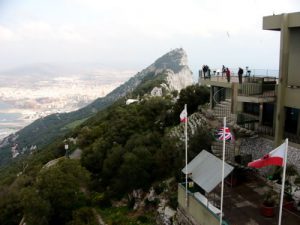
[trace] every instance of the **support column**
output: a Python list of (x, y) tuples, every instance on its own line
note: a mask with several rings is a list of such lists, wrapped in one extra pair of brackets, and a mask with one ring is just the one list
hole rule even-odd
[(198, 79), (198, 83), (201, 83), (202, 75), (202, 70), (199, 70)]
[(280, 145), (281, 144), (284, 137), (284, 133), (285, 111), (284, 107), (285, 97), (285, 90), (287, 87), (288, 68), (289, 56), (289, 37), (288, 18), (288, 14), (283, 14), (281, 24), (281, 29), (280, 48), (279, 71), (279, 79), (277, 95), (276, 109), (275, 124), (275, 130), (274, 147), (276, 147)]
[(263, 123), (263, 103), (260, 103), (259, 108), (259, 125), (261, 126)]
[(238, 90), (239, 84), (237, 83), (232, 83), (232, 87), (231, 100), (231, 112), (232, 114), (236, 114), (237, 112), (237, 106)]
[(214, 94), (214, 86), (210, 86), (210, 109), (212, 110), (214, 106), (213, 98)]
[(300, 136), (300, 111), (298, 108), (298, 114), (297, 127), (297, 136)]

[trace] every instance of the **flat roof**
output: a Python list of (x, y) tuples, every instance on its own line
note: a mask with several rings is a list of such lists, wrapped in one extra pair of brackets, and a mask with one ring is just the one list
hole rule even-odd
[[(267, 16), (263, 17), (263, 29), (266, 30), (281, 30), (281, 26), (284, 14), (279, 14), (281, 15), (275, 15)], [(290, 28), (293, 28), (300, 27), (300, 12), (296, 12), (292, 13), (288, 13), (288, 22), (287, 26)]]
[[(209, 193), (220, 183), (221, 183), (222, 179), (221, 172), (222, 174), (222, 160), (221, 160), (212, 154), (206, 151), (207, 150), (202, 150), (187, 166), (187, 174), (191, 174), (190, 178), (206, 192)], [(224, 178), (225, 176), (226, 178), (233, 169), (234, 168), (225, 162)], [(182, 170), (183, 173), (186, 174), (185, 171), (186, 167), (185, 166)]]

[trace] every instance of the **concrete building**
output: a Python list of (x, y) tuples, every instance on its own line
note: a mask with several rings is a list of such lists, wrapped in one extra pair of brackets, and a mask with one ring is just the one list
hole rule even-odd
[(295, 147), (299, 147), (300, 141), (300, 61), (300, 12), (278, 15), (267, 16), (263, 18), (263, 29), (268, 30), (281, 31), (280, 47), (279, 77), (262, 76), (262, 74), (251, 75), (251, 72), (247, 70), (240, 84), (238, 78), (235, 74), (231, 74), (230, 81), (227, 80), (225, 75), (223, 76), (219, 75), (207, 77), (200, 70), (199, 74), (201, 85), (210, 85), (211, 94), (210, 105), (212, 109), (218, 109), (216, 115), (220, 117), (226, 116), (231, 124), (235, 123), (244, 128), (255, 131), (259, 134), (268, 136), (274, 139), (274, 148), (282, 143), (283, 139), (287, 137)]
[(277, 90), (277, 92), (275, 122), (275, 146), (279, 145), (286, 136), (284, 132), (288, 132), (298, 136), (300, 135), (300, 115), (299, 111), (300, 107), (300, 45), (300, 12), (294, 13), (269, 16), (263, 18), (263, 30), (273, 30), (281, 32), (280, 43), (279, 80)]
[[(299, 164), (300, 128), (300, 12), (279, 15), (267, 16), (263, 18), (263, 29), (281, 31), (280, 46), (280, 59), (278, 76), (263, 76), (263, 74), (253, 74), (247, 67), (243, 78), (238, 77), (236, 73), (232, 73), (230, 78), (216, 70), (211, 74), (203, 74), (203, 71), (199, 71), (199, 83), (210, 86), (210, 116), (217, 117), (221, 121), (225, 115), (230, 126), (245, 131), (250, 136), (254, 134), (260, 134), (255, 138), (244, 138), (244, 143), (239, 146), (245, 148), (245, 140), (255, 145), (250, 147), (250, 155), (258, 151), (259, 157), (263, 155), (259, 148), (263, 148), (268, 153), (271, 149), (266, 149), (265, 141), (258, 138), (262, 136), (273, 140), (274, 148), (282, 143), (284, 138), (289, 138), (289, 145), (293, 145), (294, 150), (289, 148), (290, 163)], [(219, 213), (217, 204), (213, 207), (209, 207), (210, 190), (204, 191), (203, 186), (211, 183), (215, 175), (210, 175), (205, 172), (201, 174), (197, 170), (191, 172), (188, 167), (195, 168), (192, 160), (188, 165), (186, 172), (190, 177), (200, 188), (200, 192), (189, 190), (186, 196), (185, 187), (179, 183), (178, 190), (178, 212), (179, 224), (188, 225), (213, 224), (219, 224)], [(277, 224), (277, 218), (271, 221), (258, 215), (258, 209), (262, 197), (256, 193), (251, 194), (252, 188), (262, 184), (262, 180), (256, 181), (257, 177), (249, 179), (252, 183), (236, 189), (228, 187), (225, 195), (229, 196), (226, 200), (228, 208), (224, 207), (225, 219), (231, 224), (246, 224), (247, 220), (250, 224)], [(285, 212), (284, 218), (287, 224), (299, 224), (299, 217)], [(207, 168), (201, 168), (199, 171), (209, 171), (216, 167), (202, 156), (198, 156), (197, 162), (207, 161)], [(226, 152), (226, 161), (231, 163), (236, 159), (227, 156), (231, 151), (230, 145)], [(212, 152), (218, 157), (216, 149), (212, 146)], [(239, 154), (234, 145), (233, 150), (235, 156)], [(201, 178), (206, 181), (201, 183)], [(224, 220), (222, 224), (228, 224)]]

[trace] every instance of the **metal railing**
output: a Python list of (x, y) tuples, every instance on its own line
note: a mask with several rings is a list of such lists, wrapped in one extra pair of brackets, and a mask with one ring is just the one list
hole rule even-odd
[[(193, 220), (199, 224), (219, 225), (219, 215), (217, 215), (213, 212), (205, 205), (194, 196), (194, 194), (189, 191), (188, 192), (188, 196), (187, 194), (188, 199), (185, 199), (185, 189), (184, 185), (180, 184), (178, 184), (178, 201), (179, 209), (181, 209), (189, 219), (189, 217), (192, 217), (192, 221)], [(222, 223), (222, 225), (228, 225), (228, 224), (223, 218)]]
[[(279, 75), (279, 70), (271, 69), (261, 69), (257, 68), (255, 69), (247, 68), (249, 69), (244, 68), (244, 72), (243, 75), (246, 76), (267, 76), (278, 77)], [(212, 68), (210, 72), (212, 76), (222, 75), (222, 71), (223, 70), (214, 68), (213, 70)], [(229, 68), (231, 75), (237, 75), (238, 73), (239, 68)]]
[(239, 89), (238, 94), (241, 95), (249, 96), (254, 95), (261, 95), (263, 93), (262, 90), (262, 84), (256, 83), (241, 83)]
[(226, 88), (221, 88), (215, 92), (213, 96), (213, 106), (216, 106), (214, 105), (221, 103), (219, 102), (223, 100), (220, 100), (220, 98), (219, 96), (219, 100), (216, 100), (217, 93), (218, 95), (220, 91), (220, 94), (222, 90), (223, 92), (225, 89)]
[[(257, 134), (273, 137), (275, 136), (274, 130), (272, 127), (264, 125), (258, 125), (258, 121), (252, 120), (254, 121), (244, 121), (244, 123), (238, 125), (240, 126), (247, 129), (255, 131)], [(300, 136), (292, 133), (286, 132), (284, 132), (284, 137), (289, 139), (289, 141), (298, 144), (300, 144)]]
[[(242, 80), (243, 84), (245, 82), (250, 83), (257, 82), (260, 80), (268, 81), (273, 80), (273, 81), (278, 79), (278, 70), (258, 69), (253, 69), (252, 71), (244, 72), (242, 78), (243, 76)], [(222, 82), (228, 82), (227, 78), (225, 73), (220, 72), (220, 70), (211, 70), (209, 74), (207, 71), (205, 75), (201, 69), (199, 72), (199, 80), (206, 79), (213, 81)], [(230, 82), (238, 82), (238, 72), (237, 74), (238, 69), (236, 68), (230, 68)]]
[[(242, 77), (242, 82), (239, 86), (238, 94), (243, 96), (260, 95), (266, 97), (274, 97), (276, 94), (276, 86), (278, 82), (278, 78), (274, 77), (254, 77), (256, 76), (250, 77)], [(237, 76), (230, 76), (230, 80), (228, 81), (226, 77), (227, 76), (209, 76), (207, 77), (201, 76), (201, 79), (217, 82), (232, 83), (239, 83), (239, 77)], [(214, 100), (216, 100), (215, 96), (217, 95), (214, 95)]]
[(241, 83), (239, 89), (238, 94), (241, 96), (248, 96), (259, 95), (265, 97), (272, 97), (276, 96), (276, 84), (260, 83)]
[(266, 135), (268, 136), (272, 136), (273, 138), (274, 134), (274, 130), (273, 128), (269, 126), (259, 125), (258, 127), (257, 125), (256, 132), (259, 134)]
[(294, 142), (295, 143), (300, 144), (300, 136), (298, 136), (298, 135), (286, 132), (284, 134), (285, 138), (288, 138), (290, 142)]

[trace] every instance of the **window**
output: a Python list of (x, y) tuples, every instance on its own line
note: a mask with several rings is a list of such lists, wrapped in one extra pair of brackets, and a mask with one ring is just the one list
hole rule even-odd
[(244, 102), (243, 106), (244, 108), (243, 112), (244, 110), (244, 112), (249, 114), (256, 115), (258, 116), (259, 114), (259, 104), (257, 103), (252, 103)]
[(299, 113), (299, 109), (287, 107), (285, 109), (285, 131), (291, 133), (295, 134), (297, 133), (298, 117)]

